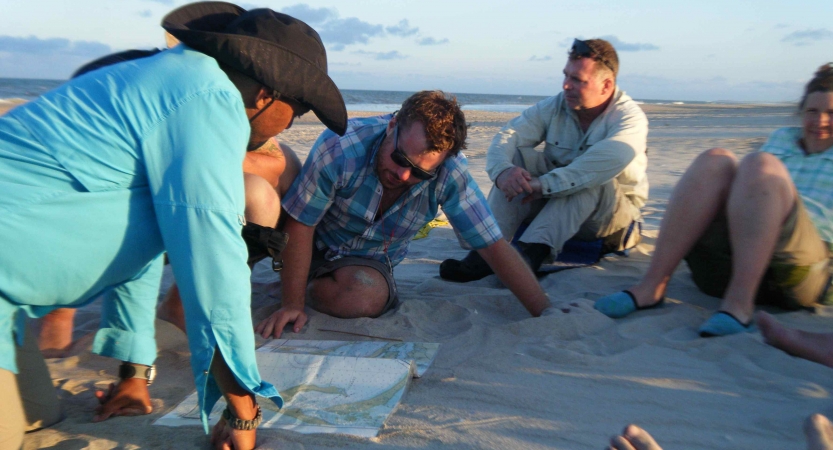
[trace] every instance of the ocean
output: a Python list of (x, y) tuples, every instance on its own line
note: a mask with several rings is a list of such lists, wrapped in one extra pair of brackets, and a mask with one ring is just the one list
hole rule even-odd
[[(464, 110), (477, 110), (503, 112), (520, 112), (532, 105), (548, 97), (547, 96), (455, 93)], [(414, 92), (404, 91), (382, 91), (341, 89), (348, 111), (392, 112), (398, 109), (403, 101)], [(62, 84), (65, 80), (26, 79), (0, 78), (0, 104), (15, 99), (31, 100), (42, 94)], [(638, 100), (639, 102), (653, 104), (703, 104), (707, 102), (685, 102), (674, 100)]]

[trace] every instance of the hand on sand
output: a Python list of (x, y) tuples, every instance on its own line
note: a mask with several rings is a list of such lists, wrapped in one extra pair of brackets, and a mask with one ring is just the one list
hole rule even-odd
[(663, 450), (645, 430), (632, 424), (625, 427), (621, 435), (612, 438), (608, 450)]
[(296, 334), (301, 330), (308, 320), (306, 313), (301, 309), (284, 308), (282, 307), (267, 318), (262, 321), (256, 326), (255, 331), (264, 338), (280, 338), (285, 326), (290, 323), (294, 323), (293, 330)]
[(518, 195), (524, 192), (528, 193), (532, 193), (533, 189), (530, 185), (529, 181), (533, 178), (527, 170), (516, 166), (505, 170), (496, 179), (496, 185), (504, 194), (507, 200), (512, 201)]
[(254, 449), (256, 444), (256, 430), (240, 430), (234, 429), (227, 424), (225, 418), (221, 417), (220, 421), (213, 428), (211, 436), (211, 444), (214, 449), (227, 450), (247, 450)]
[(111, 383), (106, 394), (102, 391), (96, 391), (95, 396), (99, 399), (100, 405), (96, 407), (96, 413), (93, 418), (93, 422), (99, 422), (114, 416), (128, 416), (143, 415), (151, 413), (153, 409), (151, 404), (146, 380), (137, 378), (131, 378), (119, 381), (119, 384)]

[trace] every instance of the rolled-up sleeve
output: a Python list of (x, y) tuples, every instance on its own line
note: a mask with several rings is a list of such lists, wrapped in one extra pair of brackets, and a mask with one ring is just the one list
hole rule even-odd
[(542, 184), (542, 193), (544, 197), (558, 197), (570, 195), (582, 190), (597, 187), (613, 179), (629, 166), (637, 155), (645, 153), (648, 129), (647, 118), (637, 106), (625, 111), (617, 111), (606, 118), (609, 128), (605, 138), (593, 144), (566, 166), (556, 168), (538, 178)]
[(203, 93), (181, 104), (164, 120), (145, 135), (143, 149), (154, 206), (163, 240), (183, 300), (193, 373), (201, 402), (202, 416), (207, 432), (207, 414), (220, 396), (220, 391), (208, 369), (218, 347), (239, 385), (252, 393), (272, 398), (279, 407), (283, 402), (273, 386), (261, 380), (256, 363), (254, 338), (250, 310), (250, 271), (246, 263), (247, 251), (240, 233), (243, 222), (244, 190), (242, 168), (249, 128), (239, 95), (225, 91)]
[(459, 156), (446, 164), (447, 170), (443, 171), (443, 179), (438, 183), (444, 191), (441, 196), (442, 200), (442, 208), (457, 236), (462, 247), (468, 249), (482, 249), (500, 240), (503, 236), (491, 210), (483, 194), (471, 176), (467, 168), (466, 158)]
[(326, 130), (313, 145), (313, 149), (305, 162), (301, 171), (291, 186), (282, 202), (282, 206), (287, 213), (299, 222), (308, 226), (316, 226), (322, 219), (332, 204), (335, 196), (336, 183), (344, 172), (343, 167), (343, 154), (339, 145), (331, 141), (340, 139), (338, 135)]
[(511, 120), (493, 139), (487, 153), (486, 170), (490, 179), (494, 182), (501, 173), (507, 169), (515, 166), (513, 160), (519, 148), (527, 147), (532, 148), (544, 141), (555, 107), (556, 97), (551, 97), (540, 102), (527, 109), (519, 116)]
[(152, 365), (156, 357), (155, 328), (156, 304), (164, 262), (164, 255), (160, 255), (152, 261), (133, 279), (106, 292), (104, 298), (100, 328), (95, 337), (92, 351), (97, 354), (139, 364)]

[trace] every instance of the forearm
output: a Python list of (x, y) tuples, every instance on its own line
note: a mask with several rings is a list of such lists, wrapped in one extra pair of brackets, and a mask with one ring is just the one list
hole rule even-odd
[(314, 234), (314, 228), (303, 224), (288, 216), (284, 230), (289, 236), (289, 240), (283, 254), (284, 268), (281, 274), (282, 288), (282, 308), (303, 309), (305, 302), (305, 297), (311, 259)]
[(480, 254), (493, 270), (497, 276), (512, 292), (526, 309), (535, 317), (539, 316), (543, 310), (550, 306), (549, 300), (546, 294), (542, 289), (535, 276), (518, 252), (502, 239), (488, 247), (478, 250)]
[(250, 420), (254, 419), (257, 413), (255, 396), (244, 388), (240, 386), (225, 361), (223, 356), (220, 351), (216, 348), (214, 357), (210, 369), (219, 388), (223, 394), (233, 414), (237, 417), (244, 420)]

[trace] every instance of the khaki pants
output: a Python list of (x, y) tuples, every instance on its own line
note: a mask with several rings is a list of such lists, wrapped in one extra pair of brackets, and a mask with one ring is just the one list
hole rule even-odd
[(33, 431), (54, 424), (61, 420), (61, 415), (58, 400), (45, 362), (37, 346), (35, 337), (27, 326), (23, 347), (16, 347), (16, 360), (20, 374), (16, 375), (7, 370), (0, 369), (0, 450), (16, 450), (21, 447), (24, 432)]
[[(818, 302), (827, 289), (830, 279), (828, 246), (821, 239), (800, 198), (785, 222), (780, 234), (768, 268), (763, 277), (756, 296), (756, 303), (773, 305), (788, 309), (797, 309), (810, 306)], [(731, 278), (732, 268), (732, 252), (726, 215), (720, 215), (710, 226), (685, 258), (691, 270), (694, 282), (701, 291), (709, 295), (722, 298)]]
[(522, 196), (518, 196), (509, 202), (498, 188), (494, 185), (488, 196), (488, 203), (506, 240), (511, 239), (524, 221), (531, 219), (530, 225), (519, 238), (521, 242), (546, 244), (557, 252), (561, 250), (565, 242), (573, 237), (588, 241), (606, 237), (629, 226), (633, 221), (641, 217), (639, 210), (622, 192), (616, 179), (595, 188), (587, 189), (565, 197), (544, 198), (522, 205)]

